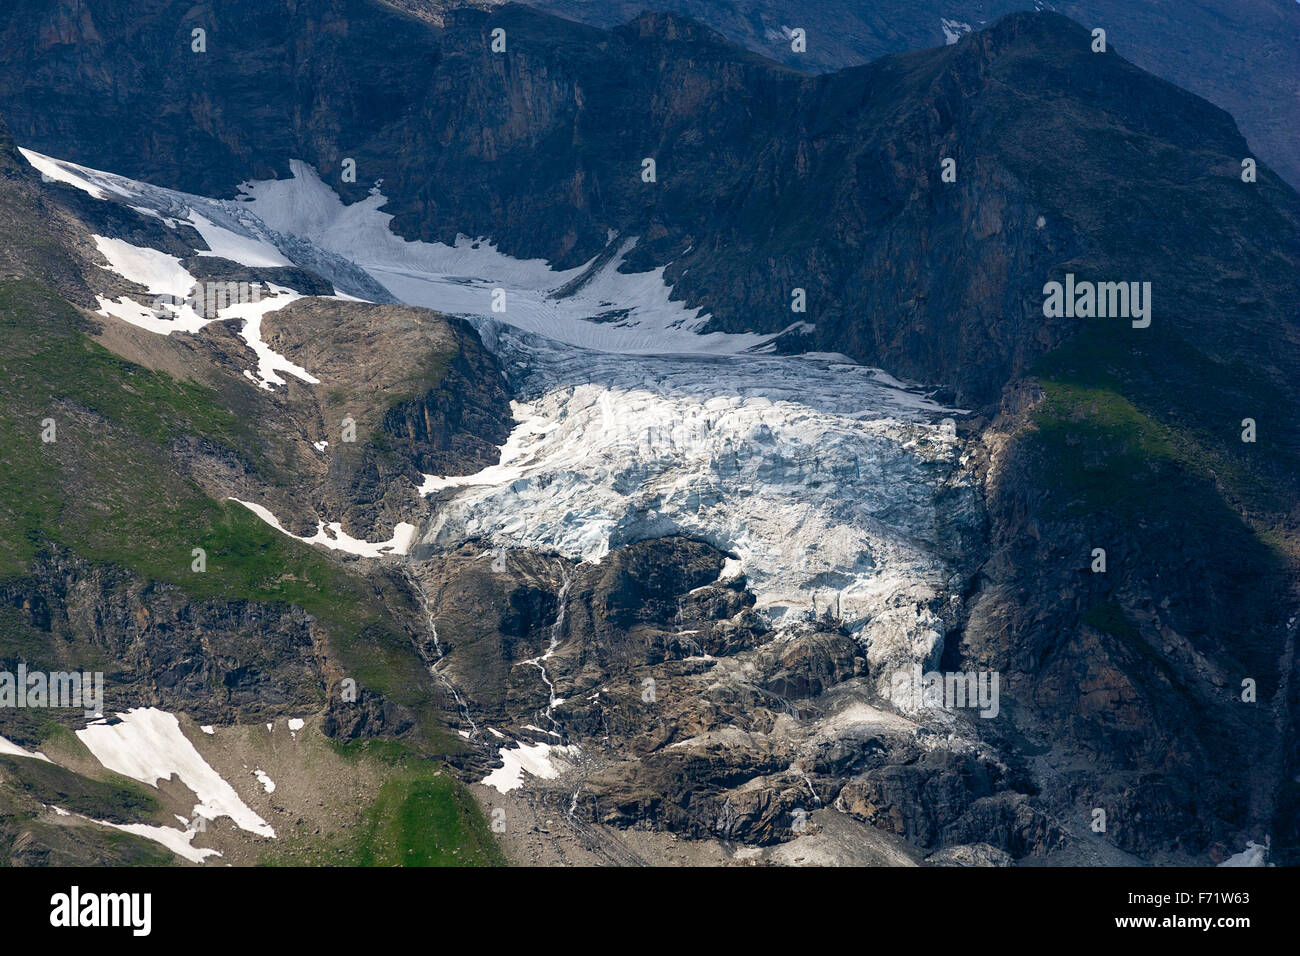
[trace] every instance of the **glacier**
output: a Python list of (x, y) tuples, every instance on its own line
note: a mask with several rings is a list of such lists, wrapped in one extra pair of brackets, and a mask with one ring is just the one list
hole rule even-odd
[[(466, 477), (427, 476), (422, 489), (433, 507), (416, 546), (432, 548), (480, 538), (496, 546), (541, 548), (576, 560), (599, 561), (614, 547), (675, 533), (705, 541), (734, 558), (763, 609), (775, 623), (798, 621), (829, 611), (869, 641), (874, 630), (908, 620), (933, 632), (943, 626), (927, 609), (953, 589), (966, 534), (974, 534), (979, 512), (978, 484), (948, 408), (882, 382), (872, 369), (824, 359), (753, 356), (631, 356), (576, 349), (504, 326), (483, 324), (482, 333), (517, 375), (516, 422), (498, 464)], [(924, 635), (932, 647), (938, 646), (938, 633)]]
[[(507, 256), (488, 239), (459, 236), (452, 245), (406, 240), (394, 234), (378, 183), (363, 200), (347, 205), (309, 164), (293, 161), (289, 178), (245, 182), (230, 200), (195, 197), (24, 151), (30, 161), (46, 175), (171, 222), (192, 224), (215, 253), (251, 264), (296, 264), (326, 276), (343, 297), (423, 306), (468, 320), (501, 360), (516, 396), (513, 429), (496, 464), (470, 476), (425, 476), (421, 489), (429, 511), (403, 540), (369, 548), (375, 558), (412, 560), (467, 540), (554, 552), (576, 561), (598, 562), (612, 549), (643, 539), (680, 533), (707, 542), (726, 554), (729, 571), (743, 573), (763, 612), (779, 627), (830, 614), (860, 638), (869, 661), (885, 670), (936, 663), (960, 603), (961, 579), (982, 519), (979, 485), (966, 441), (954, 426), (965, 410), (944, 407), (918, 388), (836, 354), (775, 355), (773, 334), (706, 332), (708, 312), (675, 300), (663, 267), (639, 274), (619, 271), (636, 239), (609, 232), (607, 254), (571, 270)], [(171, 262), (104, 246), (120, 267), (133, 254), (146, 285), (176, 285)], [(276, 370), (312, 377), (259, 351), (261, 381), (268, 386)], [(246, 337), (257, 351), (258, 330), (252, 320)], [(312, 541), (336, 547), (323, 533)]]

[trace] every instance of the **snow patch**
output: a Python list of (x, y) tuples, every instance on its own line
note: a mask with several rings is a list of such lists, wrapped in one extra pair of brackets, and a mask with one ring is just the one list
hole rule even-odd
[[(107, 268), (129, 281), (144, 286), (149, 295), (168, 298), (153, 308), (146, 307), (128, 296), (120, 296), (116, 302), (97, 295), (100, 315), (115, 317), (156, 334), (168, 335), (175, 332), (196, 333), (215, 320), (243, 319), (240, 335), (258, 359), (257, 379), (263, 388), (287, 384), (277, 373), (286, 372), (314, 385), (320, 381), (302, 368), (272, 350), (261, 338), (261, 322), (266, 314), (283, 308), (302, 296), (286, 288), (270, 284), (272, 296), (255, 301), (234, 303), (221, 308), (215, 316), (206, 317), (196, 312), (187, 298), (198, 283), (177, 257), (148, 248), (135, 246), (122, 240), (94, 235), (95, 246), (108, 262)], [(249, 371), (246, 377), (255, 378)]]
[(155, 708), (138, 708), (117, 715), (121, 722), (113, 724), (98, 720), (75, 734), (98, 761), (108, 769), (153, 786), (160, 780), (175, 776), (193, 792), (199, 800), (193, 811), (209, 821), (227, 815), (242, 829), (264, 837), (275, 837), (274, 830), (242, 801), (235, 790), (206, 762), (182, 732), (176, 716)]
[(160, 295), (169, 294), (183, 297), (194, 287), (196, 279), (182, 266), (179, 258), (147, 247), (136, 246), (123, 240), (94, 235), (93, 239), (97, 249), (108, 261), (108, 268), (129, 281), (145, 286), (149, 295)]
[(269, 390), (273, 385), (286, 385), (285, 381), (277, 373), (286, 372), (310, 384), (319, 384), (320, 380), (301, 367), (272, 350), (261, 338), (261, 324), (264, 316), (269, 312), (278, 310), (303, 297), (289, 290), (274, 285), (270, 287), (276, 295), (258, 301), (234, 304), (219, 312), (221, 318), (244, 318), (244, 323), (240, 335), (259, 359), (257, 373), (261, 387)]
[(504, 765), (483, 778), (482, 784), (493, 787), (503, 794), (519, 788), (523, 783), (523, 773), (541, 779), (554, 779), (569, 767), (565, 758), (575, 757), (579, 752), (578, 747), (538, 743), (534, 744), (521, 744), (515, 748), (503, 747), (497, 752)]
[(407, 553), (415, 538), (417, 530), (414, 525), (401, 521), (395, 525), (393, 537), (387, 541), (371, 543), (355, 539), (342, 530), (341, 522), (326, 523), (318, 521), (318, 529), (315, 535), (308, 537), (294, 535), (286, 530), (275, 516), (266, 508), (260, 505), (235, 498), (229, 498), (247, 508), (269, 525), (287, 536), (309, 544), (320, 544), (333, 550), (338, 550), (366, 557), (376, 558), (388, 555), (403, 555)]
[(941, 27), (945, 38), (945, 45), (952, 45), (957, 43), (962, 36), (971, 32), (971, 26), (967, 23), (962, 22), (945, 18), (940, 18)]
[(1266, 840), (1265, 844), (1257, 844), (1251, 840), (1247, 842), (1246, 849), (1230, 857), (1218, 866), (1223, 867), (1266, 867), (1271, 841)]
[(199, 232), (210, 251), (199, 251), (198, 256), (223, 258), (251, 267), (293, 267), (293, 263), (282, 255), (274, 245), (265, 239), (251, 235), (242, 235), (230, 229), (217, 225), (197, 211), (191, 210), (187, 221)]
[(30, 752), (1, 736), (0, 737), (0, 755), (6, 755), (26, 757), (43, 761), (53, 763), (47, 756), (40, 752)]
[(195, 863), (203, 863), (207, 857), (223, 855), (215, 849), (193, 847), (192, 843), (197, 831), (193, 829), (183, 829), (138, 823), (130, 824), (121, 824), (97, 820), (91, 820), (96, 824), (140, 836), (160, 844), (182, 858)]

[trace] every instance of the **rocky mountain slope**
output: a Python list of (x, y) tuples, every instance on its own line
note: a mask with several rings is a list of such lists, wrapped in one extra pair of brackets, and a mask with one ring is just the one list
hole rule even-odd
[[(107, 350), (59, 391), (121, 431), (137, 475), (81, 437), (48, 475), (14, 474), (6, 542), (18, 653), (48, 651), (42, 631), (96, 644), (147, 704), (244, 724), (315, 703), (322, 732), (336, 739), (396, 738), (450, 762), (520, 851), (520, 821), (557, 821), (594, 860), (632, 863), (640, 852), (615, 834), (644, 829), (703, 841), (733, 862), (811, 857), (862, 862), (1214, 862), (1271, 835), (1278, 860), (1294, 854), (1296, 669), (1300, 197), (1265, 166), (1243, 181), (1248, 148), (1228, 114), (1108, 53), (1092, 53), (1087, 30), (1056, 14), (1014, 14), (955, 44), (813, 78), (763, 59), (680, 17), (650, 14), (607, 33), (515, 6), (416, 17), (364, 0), (198, 7), (151, 0), (124, 9), (85, 0), (75, 7), (12, 6), (0, 32), (10, 64), (0, 71), (27, 160), (12, 154), (6, 266), (21, 283), (6, 307), (20, 363), (49, 335), (51, 361), (16, 380), (13, 430), (39, 413), (77, 335)], [(206, 276), (274, 282), (275, 305), (202, 323), (180, 310), (145, 315), (140, 301)], [(1149, 319), (1045, 316), (1044, 284), (1079, 281), (1151, 283)], [(912, 669), (999, 675), (1000, 701), (983, 709), (919, 707), (891, 690)], [(191, 538), (240, 557), (215, 593), (238, 608), (164, 606), (183, 580)], [(169, 660), (180, 640), (116, 646), (130, 616), (177, 632), (208, 615), (231, 622), (221, 640)], [(330, 689), (352, 672), (372, 695), (349, 708)], [(143, 544), (101, 516), (146, 515)], [(149, 509), (131, 495), (156, 486), (175, 510)], [(227, 687), (205, 706), (190, 669)], [(92, 613), (60, 593), (116, 596)]]
[[(1232, 114), (1251, 146), (1293, 186), (1300, 188), (1300, 131), (1293, 119), (1300, 90), (1300, 10), (1286, 0), (1191, 0), (1179, 3), (1121, 0), (908, 0), (865, 4), (844, 0), (764, 0), (537, 0), (529, 5), (581, 22), (608, 28), (628, 22), (646, 10), (678, 13), (710, 26), (735, 43), (802, 71), (823, 72), (861, 65), (891, 54), (950, 44), (1014, 11), (1057, 11), (1089, 29), (1105, 28), (1109, 43), (1134, 64), (1203, 97)], [(793, 50), (793, 29), (804, 29), (804, 50)]]
[[(322, 712), (350, 678), (359, 694), (336, 737), (404, 728), (414, 753), (441, 754), (458, 747), (438, 716), (440, 688), (411, 648), (419, 604), (375, 596), (385, 577), (344, 564), (272, 530), (232, 497), (269, 503), (296, 525), (335, 520), (362, 539), (389, 502), (366, 491), (386, 477), (435, 462), (453, 470), (481, 466), (507, 411), (494, 361), (464, 324), (426, 312), (311, 298), (298, 300), (288, 350), (306, 333), (338, 363), (318, 362), (334, 386), (325, 396), (271, 393), (240, 374), (254, 356), (229, 321), (217, 321), (201, 336), (157, 336), (101, 313), (92, 290), (142, 296), (143, 289), (101, 265), (94, 238), (168, 251), (228, 276), (197, 231), (41, 178), (0, 126), (0, 241), (4, 455), (0, 509), (0, 658), (4, 671), (102, 673), (104, 714), (183, 711), (194, 739), (199, 722), (284, 727), (284, 717)], [(196, 824), (179, 786), (158, 791), (93, 758), (74, 733), (85, 725), (81, 709), (13, 709), (12, 701), (0, 714), (6, 764), (0, 785), (0, 845), (13, 863), (159, 862), (171, 857), (157, 842), (191, 859)], [(336, 438), (342, 416), (354, 415), (360, 434), (355, 453), (326, 456), (310, 444), (318, 434)], [(275, 849), (205, 832), (198, 843), (247, 862)], [(279, 269), (274, 280), (333, 295), (323, 278)], [(414, 359), (403, 367), (377, 366), (365, 352), (393, 349)], [(291, 841), (297, 830), (281, 804), (264, 811)], [(261, 790), (236, 761), (232, 778)], [(334, 795), (344, 808), (367, 790)], [(177, 809), (190, 826), (177, 829), (171, 816)], [(302, 771), (285, 755), (284, 774)], [(483, 826), (467, 810), (464, 827)], [(53, 764), (23, 753), (52, 754)]]
[[(308, 161), (351, 201), (381, 180), (398, 233), (427, 240), (490, 235), (505, 253), (573, 268), (606, 251), (610, 230), (639, 239), (627, 268), (665, 267), (677, 295), (707, 310), (720, 330), (791, 331), (784, 347), (841, 352), (905, 376), (951, 386), (962, 403), (995, 403), (1002, 384), (1073, 332), (1072, 321), (1043, 319), (1041, 286), (1070, 272), (1104, 279), (1157, 278), (1153, 322), (1201, 334), (1198, 315), (1239, 326), (1253, 319), (1233, 283), (1246, 282), (1269, 315), (1295, 299), (1295, 194), (1265, 168), (1249, 190), (1240, 181), (1241, 160), (1251, 154), (1228, 115), (1128, 65), (1113, 52), (1093, 54), (1087, 31), (1055, 15), (1015, 16), (955, 47), (912, 54), (817, 78), (804, 77), (737, 50), (691, 21), (651, 15), (607, 34), (515, 7), (448, 11), (443, 28), (352, 0), (332, 0), (295, 9), (236, 4), (212, 21), (209, 52), (194, 54), (183, 40), (202, 18), (201, 7), (140, 18), (87, 8), (97, 39), (43, 48), (16, 38), (6, 94), (21, 105), (9, 120), (25, 143), (48, 154), (205, 195), (229, 195), (243, 179), (284, 175), (292, 158)], [(68, 73), (57, 50), (73, 48), (108, 79), (133, 63), (125, 101), (104, 94), (104, 82)], [(499, 27), (514, 41), (507, 54), (492, 53), (489, 33)], [(24, 38), (37, 35), (20, 6), (9, 22)], [(258, 38), (254, 45), (219, 43), (222, 29)], [(945, 156), (958, 163), (956, 183), (940, 179)], [(642, 159), (656, 160), (657, 182), (642, 182)], [(358, 182), (342, 182), (342, 160), (355, 160)], [(805, 289), (807, 312), (791, 312), (794, 289)]]

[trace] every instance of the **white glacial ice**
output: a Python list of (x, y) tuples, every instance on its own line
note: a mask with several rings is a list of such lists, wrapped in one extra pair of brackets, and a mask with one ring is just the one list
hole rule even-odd
[(885, 383), (872, 369), (835, 361), (758, 356), (625, 356), (567, 348), (506, 330), (486, 331), (503, 357), (528, 368), (520, 377), (522, 400), (513, 405), (516, 423), (497, 464), (465, 477), (426, 476), (422, 489), (434, 506), (421, 541), (442, 545), (479, 537), (500, 546), (541, 548), (586, 561), (600, 561), (609, 550), (642, 539), (680, 533), (706, 541), (731, 556), (723, 575), (745, 574), (760, 603), (776, 620), (832, 609), (852, 628), (904, 623), (923, 633), (940, 626), (923, 608), (949, 588), (962, 534), (978, 517), (975, 477), (964, 459), (965, 443), (934, 419), (950, 412), (917, 394)]
[[(489, 240), (459, 236), (454, 245), (404, 240), (390, 231), (391, 215), (380, 211), (388, 199), (376, 190), (366, 199), (347, 206), (307, 163), (293, 161), (291, 178), (247, 183), (242, 188), (248, 208), (273, 231), (308, 239), (313, 245), (357, 263), (404, 303), (429, 307), (454, 315), (487, 315), (565, 343), (625, 353), (648, 354), (679, 352), (733, 353), (767, 345), (773, 334), (698, 333), (710, 316), (671, 300), (671, 287), (664, 282), (663, 269), (628, 275), (616, 271), (636, 239), (621, 240), (618, 252), (602, 267), (594, 270), (572, 295), (552, 294), (586, 274), (591, 264), (557, 272), (542, 260), (519, 260), (499, 252)], [(505, 291), (505, 312), (492, 312), (493, 291)]]

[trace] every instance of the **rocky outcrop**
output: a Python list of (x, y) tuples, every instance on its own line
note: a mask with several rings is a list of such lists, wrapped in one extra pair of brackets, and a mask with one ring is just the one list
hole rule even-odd
[(906, 716), (878, 696), (861, 646), (829, 620), (775, 631), (754, 610), (742, 577), (718, 581), (724, 557), (708, 545), (676, 536), (640, 542), (611, 552), (599, 565), (579, 565), (527, 551), (496, 552), (473, 545), (431, 557), (418, 572), (442, 656), (436, 670), (458, 688), (469, 708), (459, 716), (459, 729), (475, 735), (479, 750), (459, 759), (471, 774), (484, 774), (493, 763), (501, 729), (522, 740), (578, 746), (577, 768), (555, 783), (555, 808), (597, 825), (664, 828), (689, 837), (764, 846), (779, 844), (807, 832), (809, 814), (828, 806), (927, 849), (985, 839), (1013, 857), (1048, 854), (1066, 844), (1065, 836), (1034, 802), (1027, 777), (966, 737), (960, 723), (948, 725), (955, 751), (934, 749), (925, 716)]
[(282, 355), (312, 371), (326, 385), (310, 387), (291, 381), (285, 395), (273, 398), (277, 413), (299, 431), (298, 450), (307, 461), (302, 468), (315, 477), (308, 500), (295, 509), (297, 526), (315, 530), (313, 511), (327, 522), (341, 519), (345, 530), (359, 538), (384, 540), (398, 521), (411, 521), (425, 509), (418, 493), (424, 474), (453, 475), (472, 473), (496, 461), (511, 424), (506, 384), (499, 364), (465, 322), (415, 308), (306, 299), (269, 315), (263, 325), (265, 340)]
[(21, 659), (30, 670), (103, 670), (105, 713), (148, 705), (188, 713), (196, 720), (219, 723), (255, 722), (289, 713), (313, 713), (325, 699), (319, 660), (325, 653), (324, 639), (307, 613), (288, 604), (261, 604), (248, 601), (194, 600), (176, 587), (143, 580), (123, 569), (97, 565), (66, 551), (52, 551), (37, 561), (29, 578), (0, 585), (0, 604), (6, 608), (9, 656), (23, 648), (22, 656), (3, 661), (10, 673)]

